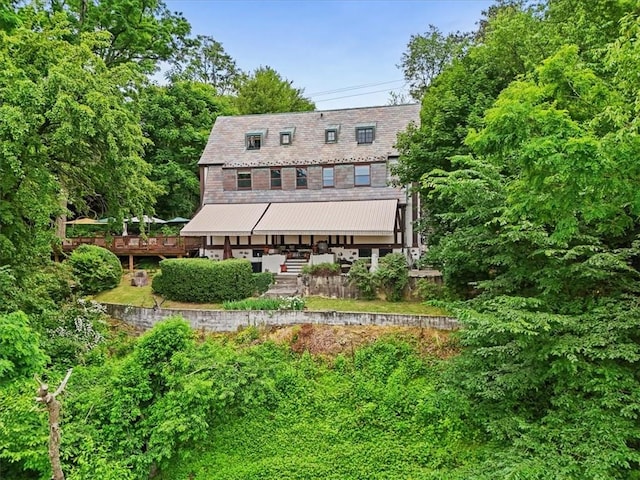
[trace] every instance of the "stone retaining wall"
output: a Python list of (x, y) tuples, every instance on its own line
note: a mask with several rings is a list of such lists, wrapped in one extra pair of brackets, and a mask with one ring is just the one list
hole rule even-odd
[(338, 325), (408, 326), (446, 330), (453, 330), (459, 327), (457, 320), (451, 317), (395, 314), (336, 312), (286, 311), (230, 311), (155, 309), (113, 304), (105, 304), (108, 314), (112, 317), (144, 330), (150, 329), (158, 322), (170, 316), (179, 315), (189, 322), (192, 328), (212, 332), (232, 332), (244, 327), (251, 326), (291, 325), (309, 323), (313, 324)]

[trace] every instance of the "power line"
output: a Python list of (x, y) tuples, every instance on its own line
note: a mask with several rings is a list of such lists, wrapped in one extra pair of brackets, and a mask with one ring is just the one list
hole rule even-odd
[(400, 82), (405, 81), (402, 79), (398, 80), (373, 83), (346, 87), (314, 93), (306, 95), (308, 97), (313, 97), (326, 95), (343, 92), (347, 91), (354, 90), (388, 84)]
[[(381, 89), (383, 90), (378, 90), (369, 92), (353, 94), (327, 99), (319, 100), (315, 101), (315, 103), (327, 102), (330, 101), (340, 99), (348, 98), (357, 96), (361, 96), (388, 91), (390, 90), (386, 89)], [(406, 84), (401, 87), (401, 88), (405, 88)]]

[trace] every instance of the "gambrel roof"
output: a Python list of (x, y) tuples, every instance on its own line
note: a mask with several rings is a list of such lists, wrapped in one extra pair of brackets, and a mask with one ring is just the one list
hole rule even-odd
[[(398, 132), (405, 130), (411, 121), (419, 125), (420, 105), (415, 104), (306, 112), (217, 117), (198, 165), (222, 165), (230, 168), (264, 166), (310, 165), (321, 164), (356, 163), (386, 160), (398, 155), (395, 145)], [(357, 144), (355, 130), (359, 127), (375, 127), (374, 141), (369, 144)], [(262, 134), (262, 143), (259, 149), (247, 149), (246, 137), (252, 134)], [(327, 129), (337, 130), (338, 138), (336, 143), (327, 143), (325, 133)], [(280, 133), (289, 133), (292, 139), (290, 145), (281, 145)]]

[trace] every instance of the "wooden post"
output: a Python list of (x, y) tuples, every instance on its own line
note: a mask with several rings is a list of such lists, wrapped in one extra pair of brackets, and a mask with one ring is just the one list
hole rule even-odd
[(55, 398), (64, 390), (73, 370), (69, 369), (66, 375), (57, 390), (52, 394), (50, 394), (48, 385), (38, 380), (39, 386), (37, 394), (36, 401), (45, 404), (48, 410), (49, 424), (49, 456), (53, 475), (51, 480), (65, 480), (60, 461), (60, 444), (61, 440), (60, 429), (60, 417), (61, 403)]
[(129, 254), (129, 271), (132, 272), (134, 271), (134, 264), (133, 255)]

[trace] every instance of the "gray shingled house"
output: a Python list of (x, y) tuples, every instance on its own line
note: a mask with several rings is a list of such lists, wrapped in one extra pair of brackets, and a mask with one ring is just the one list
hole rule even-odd
[(347, 264), (361, 257), (382, 256), (395, 250), (416, 257), (419, 253), (419, 240), (411, 225), (417, 218), (417, 204), (404, 188), (392, 186), (389, 167), (397, 160), (396, 137), (410, 122), (419, 123), (419, 105), (397, 105), (324, 111), (218, 117), (200, 160), (201, 209), (182, 230), (181, 236), (202, 236), (201, 255), (220, 260), (229, 256), (251, 259), (256, 271), (297, 271), (303, 263), (339, 262)]

